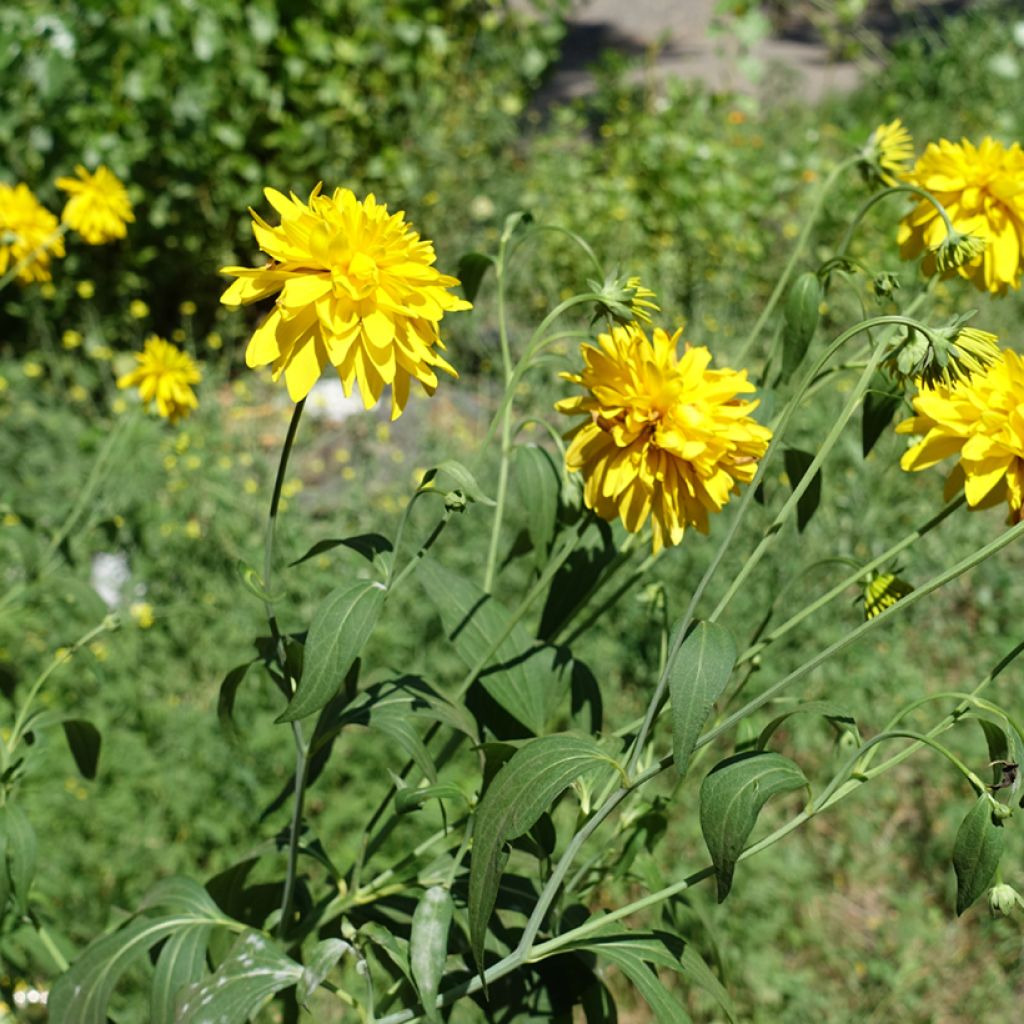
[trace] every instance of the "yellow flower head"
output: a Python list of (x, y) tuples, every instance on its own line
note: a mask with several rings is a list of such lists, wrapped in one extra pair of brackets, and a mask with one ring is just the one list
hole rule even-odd
[(1024, 505), (1024, 370), (1024, 363), (1012, 350), (1004, 349), (1000, 360), (983, 372), (953, 386), (941, 385), (921, 389), (912, 401), (916, 416), (897, 424), (896, 432), (921, 436), (921, 440), (905, 452), (900, 466), (909, 472), (927, 469), (952, 456), (959, 458), (946, 481), (946, 499), (951, 499), (962, 487), (970, 507), (986, 508), (1007, 500), (1010, 522), (1020, 521)]
[(140, 397), (145, 404), (155, 403), (158, 414), (174, 423), (190, 414), (198, 405), (196, 396), (191, 386), (200, 382), (202, 374), (190, 356), (165, 340), (152, 334), (145, 342), (144, 351), (135, 355), (139, 365), (132, 371), (120, 377), (117, 381), (118, 388), (137, 387)]
[(1024, 241), (1024, 152), (1016, 142), (1009, 149), (987, 136), (977, 147), (964, 139), (959, 145), (944, 139), (929, 145), (906, 179), (930, 192), (943, 205), (959, 237), (970, 236), (972, 253), (959, 246), (955, 253), (948, 253), (946, 225), (933, 204), (923, 199), (904, 218), (897, 232), (901, 258), (909, 259), (925, 253), (922, 268), (929, 276), (938, 270), (948, 277), (957, 274), (971, 281), (979, 290), (1002, 294), (1009, 287), (1020, 287)]
[(862, 157), (868, 167), (874, 171), (880, 181), (888, 186), (897, 185), (906, 175), (914, 154), (912, 136), (898, 117), (891, 122), (878, 126), (870, 137), (862, 152)]
[(349, 189), (337, 188), (331, 196), (323, 195), (318, 184), (307, 203), (269, 188), (264, 193), (282, 221), (273, 227), (252, 211), (254, 233), (260, 248), (271, 258), (266, 266), (257, 268), (225, 267), (222, 272), (238, 278), (220, 298), (229, 307), (249, 303), (279, 292), (274, 308), (250, 340), (245, 356), (248, 367), (271, 365), (275, 380), (283, 373), (293, 402), (305, 398), (327, 364), (335, 367), (347, 396), (357, 381), (365, 407), (371, 408), (390, 384), (393, 420), (405, 407), (412, 378), (430, 395), (438, 384), (436, 369), (458, 376), (437, 350), (444, 350), (437, 327), (445, 313), (472, 307), (446, 290), (460, 282), (434, 269), (435, 254), (431, 242), (421, 240), (400, 212), (392, 214), (370, 194), (361, 202)]
[(24, 261), (25, 265), (18, 270), (17, 279), (23, 283), (51, 281), (50, 262), (52, 257), (62, 258), (65, 254), (64, 241), (60, 232), (57, 218), (40, 204), (28, 186), (22, 183), (13, 187), (0, 183), (0, 274), (5, 274)]
[(913, 591), (913, 586), (894, 573), (875, 573), (864, 585), (864, 613), (866, 619), (871, 619), (877, 616)]
[(91, 175), (83, 165), (76, 165), (76, 177), (61, 177), (56, 180), (56, 186), (70, 195), (62, 214), (62, 220), (80, 235), (88, 245), (102, 245), (126, 237), (126, 224), (135, 221), (127, 191), (115, 174), (101, 164)]
[(671, 335), (656, 327), (650, 339), (635, 322), (598, 336), (598, 347), (586, 343), (580, 348), (586, 365), (580, 374), (563, 374), (563, 378), (584, 387), (586, 394), (558, 402), (559, 412), (590, 417), (567, 436), (573, 438), (566, 454), (567, 469), (584, 473), (584, 502), (606, 521), (620, 517), (627, 531), (638, 532), (650, 517), (652, 523), (654, 551), (679, 543), (688, 524), (707, 533), (709, 512), (719, 511), (742, 484), (751, 482), (772, 432), (749, 417), (759, 402), (736, 397), (756, 390), (743, 371), (709, 369), (711, 355), (706, 347), (687, 347), (680, 359), (676, 354), (680, 330)]

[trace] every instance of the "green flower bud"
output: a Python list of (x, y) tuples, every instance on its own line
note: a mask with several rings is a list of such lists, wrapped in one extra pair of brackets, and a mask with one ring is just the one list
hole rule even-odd
[(1020, 895), (1013, 887), (1004, 883), (1000, 883), (989, 890), (988, 897), (990, 911), (994, 917), (1009, 916), (1018, 904), (1024, 904)]

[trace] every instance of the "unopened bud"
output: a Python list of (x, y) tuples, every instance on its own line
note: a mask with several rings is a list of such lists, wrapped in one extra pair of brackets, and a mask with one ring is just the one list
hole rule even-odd
[(1024, 903), (1019, 893), (1011, 886), (1004, 883), (1000, 883), (990, 889), (988, 894), (989, 906), (992, 915), (996, 917), (1009, 916), (1018, 904)]

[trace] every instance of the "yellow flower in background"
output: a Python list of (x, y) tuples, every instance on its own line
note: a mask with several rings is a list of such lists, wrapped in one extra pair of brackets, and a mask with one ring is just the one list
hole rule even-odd
[(743, 371), (710, 369), (711, 355), (706, 347), (687, 347), (681, 357), (676, 357), (680, 330), (671, 335), (657, 327), (650, 339), (636, 323), (614, 327), (611, 333), (598, 335), (598, 345), (581, 345), (585, 366), (581, 374), (562, 374), (563, 378), (583, 387), (586, 394), (557, 402), (557, 410), (569, 415), (585, 415), (589, 418), (568, 435), (572, 439), (566, 455), (567, 469), (584, 475), (585, 504), (606, 520), (621, 519), (627, 531), (636, 533), (651, 519), (654, 551), (680, 542), (688, 525), (707, 533), (709, 512), (720, 511), (742, 484), (750, 482), (771, 438), (770, 430), (749, 417), (759, 402), (737, 398), (756, 390)]
[(136, 299), (129, 302), (129, 315), (134, 319), (142, 320), (149, 314), (149, 306), (142, 300)]
[(871, 619), (877, 616), (913, 591), (913, 586), (892, 572), (875, 574), (867, 582), (864, 587), (864, 597), (863, 601), (865, 618)]
[(878, 177), (886, 186), (897, 186), (906, 175), (914, 155), (913, 141), (910, 133), (899, 118), (891, 122), (879, 125), (871, 135), (863, 151), (863, 159), (875, 169)]
[(62, 344), (65, 349), (72, 350), (79, 348), (83, 342), (83, 336), (77, 330), (69, 329), (63, 332), (62, 337)]
[(88, 300), (94, 297), (95, 293), (95, 286), (93, 281), (85, 279), (79, 282), (76, 286), (76, 291), (80, 298), (84, 300)]
[(991, 507), (1005, 500), (1009, 507), (1009, 522), (1021, 521), (1024, 503), (1024, 363), (1012, 350), (1004, 349), (1000, 360), (983, 372), (953, 386), (940, 385), (921, 389), (912, 401), (916, 416), (897, 424), (896, 432), (922, 436), (920, 440), (904, 453), (900, 466), (907, 471), (917, 471), (929, 468), (953, 456), (959, 457), (946, 482), (945, 494), (947, 501), (962, 489), (970, 506), (976, 508)]
[(437, 326), (446, 312), (472, 308), (447, 290), (460, 282), (434, 269), (435, 250), (405, 222), (403, 213), (392, 214), (370, 194), (362, 202), (348, 189), (337, 188), (331, 196), (323, 195), (319, 184), (306, 203), (268, 187), (264, 193), (282, 221), (273, 227), (252, 211), (254, 234), (261, 250), (270, 255), (270, 263), (260, 268), (226, 267), (221, 272), (238, 278), (220, 298), (229, 307), (250, 303), (277, 293), (276, 305), (248, 343), (245, 360), (250, 368), (270, 364), (275, 381), (283, 372), (291, 400), (303, 400), (328, 363), (336, 369), (347, 396), (357, 382), (365, 408), (375, 405), (387, 385), (392, 385), (392, 420), (402, 413), (414, 378), (428, 395), (437, 388), (437, 369), (458, 376), (438, 351), (444, 349)]
[(91, 175), (83, 165), (76, 165), (76, 177), (63, 177), (56, 179), (56, 186), (70, 195), (62, 214), (62, 220), (90, 245), (102, 245), (125, 237), (128, 223), (135, 222), (132, 207), (125, 187), (113, 172), (101, 164)]
[(132, 618), (137, 624), (140, 629), (149, 629), (153, 624), (155, 620), (153, 608), (151, 604), (147, 602), (138, 602), (130, 605), (129, 611)]
[(5, 274), (23, 262), (16, 276), (22, 284), (51, 281), (50, 260), (65, 256), (64, 241), (57, 218), (39, 202), (28, 186), (22, 183), (13, 187), (0, 183), (0, 275)]
[(196, 303), (190, 300), (184, 300), (179, 307), (179, 311), (182, 316), (190, 317), (195, 315), (197, 311), (197, 307)]
[[(951, 265), (957, 258), (948, 259), (947, 227), (932, 203), (922, 199), (904, 218), (897, 232), (901, 258), (909, 259), (925, 253), (922, 268), (928, 276), (940, 269), (946, 277), (957, 274), (971, 281), (979, 290), (998, 294), (1020, 286), (1024, 243), (1024, 152), (1016, 142), (1008, 148), (988, 136), (977, 147), (965, 139), (959, 144), (943, 139), (928, 146), (906, 179), (931, 193), (943, 205), (959, 237), (969, 236), (979, 244), (968, 246), (960, 266)], [(937, 256), (948, 261), (944, 270), (937, 263)]]
[(146, 341), (143, 352), (134, 355), (139, 365), (134, 370), (118, 378), (117, 385), (121, 389), (137, 387), (141, 400), (148, 406), (155, 403), (158, 414), (174, 423), (190, 414), (199, 404), (191, 386), (200, 382), (202, 374), (190, 356), (165, 340), (152, 334)]

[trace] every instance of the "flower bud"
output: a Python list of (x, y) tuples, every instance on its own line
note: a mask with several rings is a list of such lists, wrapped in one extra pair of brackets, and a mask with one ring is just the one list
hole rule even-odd
[(977, 236), (969, 234), (963, 234), (955, 230), (947, 234), (944, 240), (929, 251), (934, 257), (937, 270), (943, 272), (961, 267), (972, 262), (983, 254), (987, 244), (985, 240)]
[(603, 315), (623, 325), (633, 322), (651, 323), (651, 317), (649, 311), (660, 312), (660, 307), (653, 302), (656, 293), (642, 285), (639, 277), (633, 276), (623, 280), (612, 274), (607, 277), (603, 283), (587, 281), (588, 288), (600, 297), (597, 304), (595, 319)]
[(988, 897), (990, 911), (994, 917), (1009, 916), (1018, 904), (1024, 903), (1019, 893), (1011, 886), (1004, 883), (1000, 883), (989, 890)]

